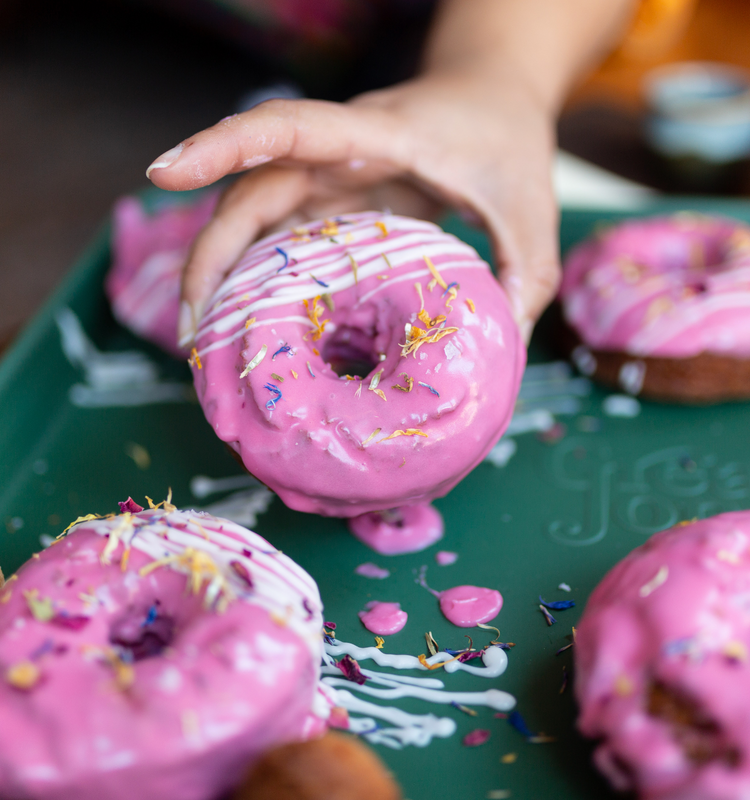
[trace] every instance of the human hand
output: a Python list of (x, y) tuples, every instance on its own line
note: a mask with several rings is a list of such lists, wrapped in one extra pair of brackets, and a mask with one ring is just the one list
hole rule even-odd
[(396, 212), (429, 219), (448, 205), (483, 224), (489, 235), (502, 282), (524, 337), (528, 340), (533, 324), (552, 298), (558, 285), (557, 212), (551, 185), (551, 168), (554, 142), (552, 116), (518, 75), (508, 74), (504, 80), (438, 73), (356, 98), (345, 104), (306, 100), (268, 102), (192, 136), (154, 162), (147, 173), (155, 184), (168, 190), (186, 190), (208, 185), (228, 174), (250, 170), (225, 191), (213, 218), (196, 240), (184, 272), (179, 336), (181, 344), (189, 344), (208, 299), (247, 245), (268, 230), (340, 213), (389, 207)]

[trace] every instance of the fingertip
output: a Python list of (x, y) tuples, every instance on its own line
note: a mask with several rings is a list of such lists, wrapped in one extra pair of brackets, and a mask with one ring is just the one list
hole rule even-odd
[(146, 171), (146, 177), (152, 181), (152, 173), (156, 170), (161, 170), (166, 169), (174, 165), (181, 155), (185, 148), (185, 143), (181, 142), (176, 146), (165, 152), (150, 164)]

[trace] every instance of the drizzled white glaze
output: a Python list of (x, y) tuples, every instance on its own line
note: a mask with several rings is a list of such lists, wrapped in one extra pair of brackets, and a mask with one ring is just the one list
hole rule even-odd
[[(327, 666), (322, 668), (324, 692), (327, 688), (329, 704), (345, 708), (349, 712), (368, 715), (364, 718), (349, 717), (349, 728), (372, 743), (397, 748), (407, 745), (427, 746), (434, 737), (445, 738), (455, 733), (455, 722), (449, 718), (439, 718), (432, 714), (420, 715), (409, 714), (396, 708), (370, 703), (354, 696), (353, 692), (360, 692), (381, 700), (390, 700), (410, 697), (441, 704), (459, 704), (469, 706), (484, 706), (500, 711), (510, 711), (516, 702), (512, 695), (494, 688), (477, 692), (453, 692), (444, 690), (444, 684), (440, 679), (403, 676), (360, 668), (367, 681), (364, 685), (358, 685), (339, 677), (340, 671), (332, 665), (332, 656), (350, 655), (358, 661), (371, 659), (379, 665), (399, 669), (415, 669), (427, 671), (427, 667), (414, 656), (386, 653), (374, 647), (363, 648), (335, 639), (333, 644), (325, 644)], [(440, 652), (425, 660), (431, 665), (447, 662), (443, 668), (448, 673), (463, 671), (486, 678), (498, 678), (507, 668), (507, 655), (500, 647), (491, 646), (482, 652), (483, 668), (456, 660), (448, 653)], [(374, 718), (384, 720), (396, 726), (392, 728), (379, 728)], [(385, 688), (374, 688), (372, 682)]]

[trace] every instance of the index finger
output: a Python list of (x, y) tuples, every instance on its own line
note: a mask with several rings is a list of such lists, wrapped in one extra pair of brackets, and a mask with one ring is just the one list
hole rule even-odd
[(249, 169), (271, 161), (309, 165), (330, 164), (354, 159), (383, 158), (387, 153), (388, 160), (397, 161), (398, 135), (387, 116), (378, 109), (353, 107), (330, 102), (313, 100), (270, 100), (246, 112), (225, 119), (213, 126), (190, 137), (155, 160), (145, 174), (160, 188), (175, 191), (189, 190), (208, 185), (227, 175)]

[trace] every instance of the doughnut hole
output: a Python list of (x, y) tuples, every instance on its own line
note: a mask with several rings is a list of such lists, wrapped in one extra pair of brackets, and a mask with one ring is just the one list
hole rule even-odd
[(128, 608), (127, 612), (112, 622), (109, 633), (109, 642), (132, 656), (133, 662), (160, 655), (172, 642), (176, 635), (176, 621), (161, 610), (159, 601), (155, 600), (151, 605)]
[(733, 768), (738, 767), (740, 760), (739, 750), (727, 741), (719, 724), (707, 715), (696, 700), (686, 695), (679, 690), (659, 681), (655, 681), (649, 690), (647, 710), (650, 715), (666, 722), (670, 727), (672, 737), (682, 749), (687, 759), (699, 766), (715, 761), (720, 761)]
[(374, 340), (374, 334), (356, 327), (341, 325), (329, 336), (323, 345), (321, 354), (324, 361), (328, 363), (336, 374), (340, 376), (350, 375), (365, 378), (372, 372), (380, 361), (379, 355), (376, 351)]

